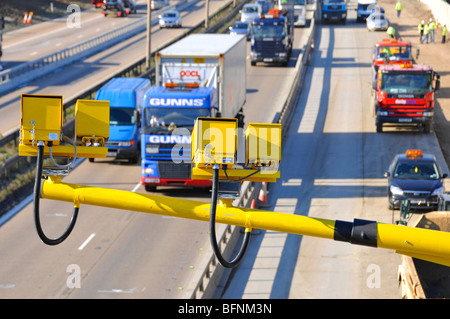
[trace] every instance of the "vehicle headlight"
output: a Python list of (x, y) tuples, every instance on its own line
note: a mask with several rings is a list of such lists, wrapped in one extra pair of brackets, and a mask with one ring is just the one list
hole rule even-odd
[(128, 147), (133, 145), (134, 143), (132, 145), (132, 141), (121, 141), (123, 142), (118, 142), (118, 145), (124, 147)]
[(443, 194), (443, 186), (441, 186), (437, 188), (432, 192), (431, 196), (437, 196)]
[(143, 170), (143, 174), (152, 175), (154, 172), (155, 171), (151, 168), (146, 168), (144, 169)]
[(391, 193), (394, 195), (403, 195), (403, 190), (397, 186), (393, 185), (391, 185), (390, 188)]
[(432, 111), (430, 112), (424, 112), (423, 115), (425, 117), (433, 117), (433, 112)]

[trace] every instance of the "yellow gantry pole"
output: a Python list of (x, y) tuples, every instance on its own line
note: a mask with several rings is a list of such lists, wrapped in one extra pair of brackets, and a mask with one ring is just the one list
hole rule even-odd
[[(373, 221), (355, 219), (354, 222), (329, 220), (296, 215), (231, 206), (231, 200), (226, 200), (219, 203), (216, 210), (216, 222), (243, 227), (250, 229), (254, 228), (330, 239), (374, 247), (392, 249), (399, 253), (450, 266), (450, 233), (404, 226), (378, 223)], [(209, 221), (211, 203), (181, 199), (175, 199), (161, 196), (72, 184), (62, 183), (59, 177), (50, 177), (42, 183), (41, 197), (47, 199), (71, 202), (78, 208), (81, 204), (105, 207), (205, 221)]]

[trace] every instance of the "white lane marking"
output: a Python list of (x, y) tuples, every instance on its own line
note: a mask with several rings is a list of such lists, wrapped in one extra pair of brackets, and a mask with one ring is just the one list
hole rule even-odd
[(78, 249), (79, 250), (83, 250), (85, 247), (92, 239), (95, 235), (95, 233), (92, 233), (85, 241)]
[[(92, 233), (83, 243), (78, 249), (79, 250), (83, 250), (86, 246), (92, 239), (96, 234), (94, 233)], [(138, 183), (133, 189), (131, 192), (134, 192), (140, 187), (141, 183)]]
[(141, 185), (141, 183), (138, 183), (133, 189), (131, 192), (135, 192)]

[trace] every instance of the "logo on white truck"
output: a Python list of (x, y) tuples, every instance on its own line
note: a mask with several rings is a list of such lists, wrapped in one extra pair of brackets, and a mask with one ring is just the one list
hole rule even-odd
[(183, 98), (150, 98), (148, 103), (152, 106), (177, 106), (200, 107), (204, 105), (204, 99), (198, 98), (191, 99)]

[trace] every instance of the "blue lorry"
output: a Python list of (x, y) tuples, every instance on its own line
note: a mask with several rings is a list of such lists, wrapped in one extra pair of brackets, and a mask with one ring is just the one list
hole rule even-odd
[(321, 5), (321, 18), (323, 23), (328, 22), (340, 22), (346, 25), (347, 17), (347, 7), (346, 0), (321, 0), (322, 4)]
[(211, 181), (191, 180), (191, 134), (196, 117), (211, 117), (218, 108), (218, 100), (215, 88), (211, 87), (185, 86), (174, 85), (169, 87), (159, 86), (152, 87), (145, 93), (141, 122), (141, 152), (142, 156), (141, 165), (141, 182), (147, 191), (155, 191), (157, 186), (179, 186), (210, 187)]
[[(140, 156), (140, 127), (139, 123), (141, 106), (144, 94), (150, 86), (150, 80), (142, 78), (113, 78), (102, 87), (96, 94), (96, 100), (110, 101), (110, 120), (109, 139), (105, 145), (108, 149), (107, 157), (112, 157), (116, 159), (125, 159), (132, 163), (138, 163)], [(95, 159), (89, 159), (91, 162)]]
[(191, 150), (191, 133), (197, 117), (212, 117), (235, 118), (243, 125), (243, 107), (246, 97), (246, 37), (242, 35), (214, 34), (195, 34), (184, 38), (157, 53), (155, 57), (155, 85), (148, 89), (144, 97), (141, 121), (141, 183), (147, 191), (156, 191), (158, 186), (185, 186), (210, 188), (211, 180), (196, 180), (191, 178), (192, 165)]

